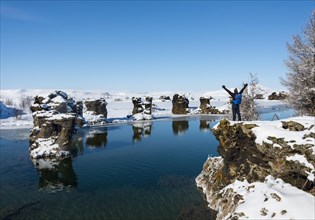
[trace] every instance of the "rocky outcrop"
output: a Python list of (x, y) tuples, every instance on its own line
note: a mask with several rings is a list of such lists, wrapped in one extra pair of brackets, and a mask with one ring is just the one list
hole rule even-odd
[(46, 97), (36, 96), (34, 103), (31, 107), (33, 114), (34, 127), (30, 133), (30, 156), (34, 159), (56, 157), (56, 158), (68, 156), (69, 153), (68, 148), (71, 138), (76, 126), (82, 126), (86, 123), (82, 115), (82, 102), (77, 103), (65, 93), (61, 91), (57, 91), (50, 94)]
[(82, 109), (84, 109), (83, 116), (87, 122), (88, 125), (101, 125), (107, 123), (106, 118), (107, 120), (107, 107), (106, 109), (107, 104), (106, 100), (104, 98), (101, 98), (97, 99), (90, 99), (85, 101), (84, 103), (85, 109), (80, 101), (79, 103), (81, 105), (78, 107), (78, 111), (82, 111)]
[(200, 104), (199, 109), (200, 107), (200, 113), (203, 114), (207, 114), (211, 113), (212, 106), (210, 104), (210, 100), (214, 98), (211, 97), (200, 97)]
[(134, 106), (133, 107), (132, 113), (133, 115), (138, 113), (142, 113), (144, 110), (142, 103), (142, 101), (141, 97), (132, 97), (132, 102)]
[(200, 97), (200, 105), (198, 111), (199, 114), (224, 114), (227, 112), (225, 111), (221, 111), (214, 106), (211, 106), (210, 104), (210, 100), (214, 98), (210, 97)]
[(99, 98), (101, 99), (91, 100), (86, 100), (84, 103), (86, 107), (86, 111), (88, 111), (92, 113), (92, 115), (102, 115), (106, 120), (107, 116), (107, 107), (106, 109), (107, 103), (104, 98)]
[(170, 96), (163, 95), (158, 98), (163, 102), (167, 101), (171, 101), (171, 100)]
[[(31, 130), (30, 137), (31, 149), (36, 148), (39, 143), (35, 140), (42, 139), (46, 139), (50, 138), (50, 139), (54, 140), (54, 143), (60, 146), (66, 146), (70, 142), (72, 134), (74, 130), (75, 124), (75, 116), (67, 114), (59, 114), (53, 111), (46, 112), (37, 112), (33, 113), (34, 123), (35, 127)], [(36, 144), (35, 146), (32, 144)]]
[(189, 102), (188, 98), (187, 98), (183, 95), (176, 94), (173, 96), (172, 103), (172, 113), (175, 114), (187, 114), (189, 111)]
[[(315, 160), (314, 141), (311, 123), (307, 127), (297, 122), (292, 121), (276, 122), (263, 122), (254, 124), (248, 123), (231, 123), (230, 121), (223, 119), (213, 132), (220, 144), (218, 151), (221, 157), (213, 158), (209, 157), (203, 167), (203, 171), (196, 179), (197, 185), (202, 188), (212, 209), (219, 211), (217, 219), (237, 219), (241, 216), (234, 212), (242, 197), (231, 190), (222, 190), (227, 186), (237, 181), (241, 181), (245, 180), (250, 183), (255, 182), (264, 182), (269, 175), (278, 178), (311, 194), (315, 195), (314, 174)], [(294, 132), (290, 135), (289, 133), (286, 137), (293, 137), (288, 139), (282, 137), (275, 137), (272, 130), (269, 136), (262, 140), (256, 136), (261, 133), (260, 126), (266, 126), (266, 123), (275, 123), (271, 126), (277, 128), (279, 133), (288, 132)], [(300, 162), (305, 160), (306, 162)]]
[(305, 130), (305, 127), (301, 124), (297, 122), (291, 121), (281, 121), (282, 125), (282, 128), (287, 129), (290, 131), (301, 131)]
[(272, 93), (272, 94), (268, 96), (268, 100), (282, 100), (286, 99), (288, 95), (286, 94), (288, 93), (283, 92), (279, 92), (278, 94), (275, 92)]
[(262, 94), (256, 94), (254, 98), (255, 99), (264, 99), (264, 95)]
[(132, 112), (134, 121), (135, 120), (148, 120), (152, 119), (152, 104), (153, 98), (151, 97), (145, 97), (144, 100), (140, 97), (132, 97), (132, 102), (134, 106)]

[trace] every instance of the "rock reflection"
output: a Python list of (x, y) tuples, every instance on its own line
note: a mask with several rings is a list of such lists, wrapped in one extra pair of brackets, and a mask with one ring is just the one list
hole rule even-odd
[(210, 125), (211, 121), (209, 120), (200, 120), (200, 127), (199, 125), (200, 131), (209, 131), (210, 129)]
[(79, 155), (83, 155), (84, 150), (83, 137), (79, 136), (74, 136), (71, 141), (71, 146), (70, 151), (71, 149), (71, 154), (73, 157), (77, 157)]
[(62, 160), (54, 159), (43, 159), (31, 160), (36, 167), (38, 171), (39, 175), (39, 189), (48, 192), (56, 192), (64, 190), (69, 190), (73, 189), (77, 187), (77, 177), (73, 169), (72, 162), (71, 158), (66, 158)]
[(95, 131), (89, 134), (88, 135), (86, 141), (86, 145), (88, 145), (90, 147), (100, 147), (105, 148), (107, 144), (107, 137), (108, 133), (107, 130), (105, 131)]
[(143, 136), (150, 136), (151, 134), (152, 127), (152, 123), (150, 122), (137, 122), (133, 124), (132, 125), (133, 135), (132, 140), (133, 142), (137, 142), (141, 141)]
[(188, 121), (176, 121), (176, 120), (172, 122), (173, 133), (176, 135), (179, 135), (184, 133), (188, 130), (189, 126), (189, 125)]

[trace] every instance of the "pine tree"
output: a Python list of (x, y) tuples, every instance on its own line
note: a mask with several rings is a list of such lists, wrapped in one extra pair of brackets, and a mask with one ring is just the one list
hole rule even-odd
[(297, 110), (302, 114), (315, 115), (315, 11), (313, 11), (310, 21), (305, 27), (302, 31), (301, 36), (294, 34), (292, 43), (287, 45), (289, 56), (285, 61), (288, 71), (286, 74), (286, 78), (281, 78), (281, 83), (288, 89), (290, 93), (288, 99), (289, 103)]
[(259, 108), (256, 102), (255, 101), (255, 97), (262, 92), (258, 85), (259, 81), (258, 80), (257, 74), (254, 74), (250, 73), (250, 80), (248, 86), (244, 91), (243, 94), (243, 98), (242, 102), (241, 107), (242, 120), (247, 121), (258, 120), (260, 115), (258, 110)]

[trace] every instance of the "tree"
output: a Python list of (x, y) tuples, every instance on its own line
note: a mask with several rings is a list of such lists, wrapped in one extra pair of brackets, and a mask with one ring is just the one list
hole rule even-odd
[(305, 27), (302, 31), (301, 36), (297, 35), (293, 35), (293, 39), (291, 44), (287, 43), (287, 48), (289, 53), (289, 57), (285, 60), (285, 64), (288, 70), (286, 74), (286, 78), (281, 78), (281, 82), (289, 91), (288, 101), (292, 106), (302, 114), (315, 115), (315, 11), (313, 11), (310, 21)]
[(259, 114), (258, 108), (259, 108), (256, 102), (255, 101), (256, 96), (261, 93), (261, 89), (258, 85), (259, 81), (258, 80), (257, 74), (254, 74), (250, 73), (250, 79), (248, 87), (244, 90), (243, 94), (243, 98), (242, 102), (241, 107), (242, 120), (247, 121), (258, 120), (260, 115)]
[(31, 96), (26, 96), (25, 98), (25, 96), (21, 98), (19, 107), (21, 108), (19, 109), (30, 111), (30, 108), (33, 102), (34, 102), (34, 98)]

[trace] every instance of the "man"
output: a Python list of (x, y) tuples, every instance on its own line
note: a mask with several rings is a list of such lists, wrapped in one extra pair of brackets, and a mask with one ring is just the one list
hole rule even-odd
[(232, 109), (233, 121), (235, 121), (236, 117), (236, 113), (238, 117), (239, 122), (240, 121), (241, 121), (240, 107), (239, 106), (241, 103), (242, 98), (242, 94), (245, 89), (248, 85), (247, 82), (242, 89), (241, 89), (239, 93), (237, 88), (234, 89), (234, 93), (229, 90), (223, 84), (222, 88), (226, 90), (230, 95), (232, 99), (231, 103), (232, 105)]

